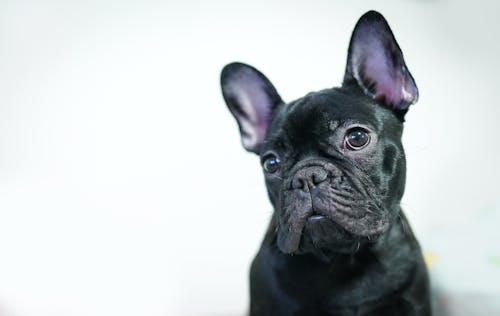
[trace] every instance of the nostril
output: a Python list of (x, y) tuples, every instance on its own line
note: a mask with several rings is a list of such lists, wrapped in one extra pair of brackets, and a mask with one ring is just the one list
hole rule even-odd
[(319, 175), (313, 174), (312, 177), (312, 183), (316, 185), (317, 184), (321, 182), (321, 181), (318, 176)]
[(295, 177), (292, 182), (292, 188), (295, 189), (299, 189), (301, 190), (305, 188), (306, 186), (306, 181), (301, 177)]

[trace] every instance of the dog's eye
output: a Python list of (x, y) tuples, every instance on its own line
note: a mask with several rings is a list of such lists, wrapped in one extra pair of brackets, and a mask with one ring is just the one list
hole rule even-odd
[(279, 169), (280, 165), (280, 159), (274, 154), (270, 154), (266, 156), (263, 162), (263, 167), (265, 171), (269, 173), (273, 173), (277, 171)]
[(354, 128), (347, 133), (344, 140), (344, 144), (343, 145), (344, 149), (355, 150), (359, 150), (367, 146), (370, 141), (370, 136), (367, 131), (361, 128)]

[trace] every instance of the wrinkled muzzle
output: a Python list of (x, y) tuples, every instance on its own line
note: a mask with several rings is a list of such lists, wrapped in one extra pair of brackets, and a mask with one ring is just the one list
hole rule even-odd
[(389, 213), (382, 208), (381, 196), (377, 191), (376, 186), (360, 171), (355, 168), (341, 168), (323, 160), (309, 160), (298, 163), (291, 171), (290, 176), (283, 182), (277, 210), (278, 214), (278, 247), (285, 253), (294, 253), (299, 249), (302, 240), (311, 241), (317, 247), (330, 244), (339, 244), (351, 240), (367, 238), (381, 234), (389, 227)]

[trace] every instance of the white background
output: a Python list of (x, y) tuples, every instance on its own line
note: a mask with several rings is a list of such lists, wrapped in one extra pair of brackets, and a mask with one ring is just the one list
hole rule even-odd
[(225, 64), (237, 60), (255, 65), (273, 81), (283, 98), (289, 101), (311, 91), (341, 84), (348, 41), (356, 20), (369, 8), (382, 11), (392, 27), (421, 92), (420, 101), (408, 112), (404, 140), (409, 166), (404, 208), (425, 250), (434, 260), (433, 281), (448, 297), (478, 297), (482, 309), (500, 294), (500, 254), (499, 125), (500, 22), (498, 1), (316, 1), (41, 1), (1, 0), (0, 5), (0, 316), (116, 315), (243, 315), (247, 305), (247, 271), (265, 230), (271, 212), (257, 158), (241, 149), (237, 127), (221, 98), (218, 73)]

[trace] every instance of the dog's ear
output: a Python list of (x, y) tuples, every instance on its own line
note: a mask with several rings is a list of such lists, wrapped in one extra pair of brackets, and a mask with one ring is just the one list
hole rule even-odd
[(404, 114), (410, 105), (415, 103), (418, 98), (418, 90), (414, 80), (405, 63), (402, 52), (385, 18), (379, 13), (375, 11), (369, 11), (360, 18), (354, 29), (349, 46), (347, 64), (343, 85), (356, 84), (369, 96)]
[(259, 154), (261, 146), (263, 142), (269, 125), (275, 110), (283, 102), (273, 85), (264, 75), (254, 68), (248, 65), (240, 63), (231, 63), (224, 67), (221, 74), (221, 85), (222, 91), (226, 104), (238, 123), (243, 146), (247, 150)]

